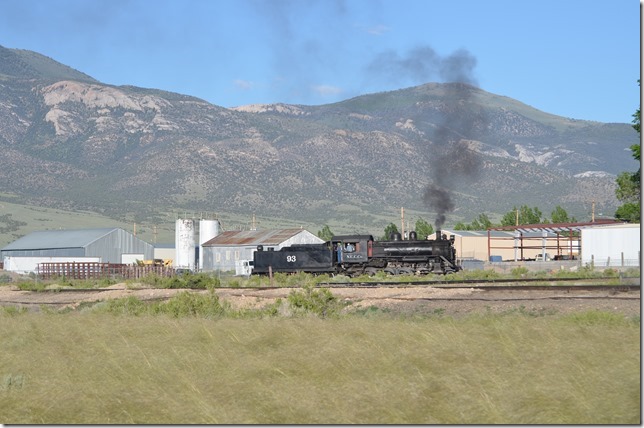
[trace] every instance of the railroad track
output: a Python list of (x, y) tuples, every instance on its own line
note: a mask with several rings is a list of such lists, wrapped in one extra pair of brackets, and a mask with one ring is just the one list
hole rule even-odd
[[(607, 279), (594, 279), (590, 284), (588, 279), (567, 278), (562, 280), (545, 279), (529, 280), (516, 280), (436, 281), (364, 283), (321, 283), (316, 287), (329, 289), (338, 298), (347, 301), (371, 300), (373, 301), (428, 302), (486, 302), (591, 301), (630, 301), (629, 306), (640, 299), (640, 278), (627, 278), (617, 285), (609, 284)], [(0, 305), (21, 305), (31, 307), (43, 305), (50, 307), (72, 305), (82, 302), (90, 303), (102, 300), (130, 296), (134, 296), (146, 301), (159, 301), (168, 300), (180, 292), (188, 291), (206, 294), (207, 290), (166, 289), (152, 288), (130, 289), (116, 288), (83, 289), (65, 288), (55, 290), (26, 292), (16, 291), (0, 299)], [(219, 287), (214, 290), (221, 298), (242, 301), (252, 299), (266, 301), (287, 297), (290, 293), (301, 287)]]
[[(602, 277), (600, 278), (533, 278), (511, 279), (478, 279), (451, 281), (452, 280), (438, 280), (416, 281), (405, 282), (395, 281), (363, 282), (327, 282), (319, 283), (320, 286), (327, 286), (331, 287), (338, 286), (370, 287), (407, 286), (448, 286), (452, 287), (457, 286), (465, 286), (469, 284), (483, 286), (489, 285), (498, 286), (495, 284), (513, 284), (519, 286), (523, 286), (534, 283), (547, 283), (547, 286), (576, 282), (581, 283), (600, 284), (615, 281), (616, 277)], [(619, 277), (620, 282), (639, 286), (641, 279), (640, 277)]]
[[(482, 290), (520, 290), (524, 291), (549, 290), (555, 289), (560, 290), (580, 290), (585, 289), (597, 291), (601, 290), (632, 291), (640, 289), (641, 277), (618, 277), (622, 284), (614, 285), (607, 282), (615, 281), (616, 277), (604, 277), (602, 278), (541, 278), (507, 279), (479, 279), (452, 281), (446, 280), (411, 281), (407, 282), (396, 281), (350, 282), (321, 282), (317, 284), (317, 288), (394, 288), (427, 287), (442, 289), (474, 288)], [(96, 293), (113, 291), (113, 288), (60, 288), (49, 290), (42, 290), (37, 292), (54, 293)], [(237, 287), (217, 287), (216, 290), (230, 289), (235, 290), (264, 290), (297, 289), (301, 286), (273, 286), (251, 287), (235, 286)], [(137, 290), (153, 290), (159, 288), (137, 288)], [(580, 282), (577, 284), (568, 284), (572, 282)], [(198, 290), (196, 289), (184, 289), (188, 290)]]

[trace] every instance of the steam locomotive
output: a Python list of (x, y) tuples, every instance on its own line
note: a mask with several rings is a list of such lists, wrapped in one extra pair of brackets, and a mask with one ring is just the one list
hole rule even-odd
[(409, 240), (402, 240), (400, 233), (393, 233), (389, 241), (375, 241), (372, 235), (348, 235), (334, 236), (330, 241), (319, 244), (301, 244), (282, 248), (277, 251), (265, 250), (260, 245), (254, 253), (252, 275), (266, 275), (277, 272), (290, 273), (305, 272), (317, 274), (343, 274), (351, 277), (364, 274), (371, 275), (383, 271), (391, 275), (425, 275), (430, 273), (445, 274), (457, 272), (462, 268), (457, 262), (453, 235), (450, 240), (438, 230), (435, 240), (418, 240), (415, 232), (410, 232)]

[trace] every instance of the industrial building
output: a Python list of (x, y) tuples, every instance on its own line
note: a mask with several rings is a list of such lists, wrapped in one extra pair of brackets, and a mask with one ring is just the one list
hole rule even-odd
[[(441, 233), (449, 239), (454, 235), (454, 245), (458, 259), (463, 260), (496, 261), (511, 260), (534, 259), (542, 253), (542, 245), (545, 238), (546, 248), (554, 248), (557, 242), (557, 234), (547, 231), (545, 235), (541, 232), (524, 232), (517, 241), (515, 232), (498, 230), (466, 231), (459, 230), (453, 231), (442, 229)], [(435, 239), (435, 233), (430, 235), (428, 239)], [(578, 247), (578, 239), (573, 242)]]
[(4, 270), (26, 273), (35, 272), (39, 263), (66, 262), (90, 262), (128, 264), (134, 263), (137, 259), (142, 260), (152, 259), (154, 255), (154, 246), (119, 228), (99, 228), (97, 229), (60, 230), (50, 230), (33, 232), (13, 242), (0, 250), (0, 258), (4, 261)]
[[(199, 219), (197, 224), (197, 219), (187, 218), (177, 219), (175, 223), (175, 250), (173, 266), (179, 269), (186, 269), (191, 271), (204, 270), (203, 257), (203, 244), (215, 237), (220, 233), (221, 227), (220, 222), (216, 219)], [(198, 245), (197, 242), (197, 225), (198, 227)]]
[[(612, 219), (582, 223), (534, 224), (496, 227), (481, 231), (456, 231), (442, 230), (442, 234), (449, 238), (453, 236), (457, 257), (462, 260), (477, 260), (494, 262), (507, 261), (537, 260), (546, 261), (550, 259), (569, 260), (579, 260), (583, 257), (583, 264), (587, 265), (594, 261), (595, 266), (639, 265), (639, 251), (640, 245), (639, 224), (618, 223)], [(435, 233), (428, 238), (435, 239)]]
[(582, 256), (582, 263), (585, 265), (590, 265), (594, 267), (635, 267), (640, 266), (641, 249), (640, 224), (617, 224), (619, 225), (598, 226), (581, 230), (581, 239), (583, 243)]
[(203, 264), (203, 270), (208, 271), (218, 270), (223, 271), (234, 271), (239, 275), (248, 275), (248, 262), (253, 260), (253, 254), (259, 245), (263, 246), (266, 251), (277, 251), (282, 248), (296, 244), (307, 244), (324, 243), (322, 239), (304, 229), (290, 228), (288, 229), (260, 230), (232, 231), (222, 232), (212, 239), (202, 244), (203, 250), (201, 260)]

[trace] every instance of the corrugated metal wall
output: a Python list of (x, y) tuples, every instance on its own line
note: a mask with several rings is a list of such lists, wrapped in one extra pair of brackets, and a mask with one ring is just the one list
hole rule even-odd
[(203, 247), (204, 252), (203, 259), (203, 270), (208, 271), (219, 270), (224, 271), (235, 270), (236, 262), (240, 260), (252, 260), (254, 251), (256, 250), (256, 246), (245, 247), (241, 246), (209, 247)]
[(2, 251), (2, 257), (8, 256), (9, 257), (85, 257), (85, 249), (80, 247), (74, 248), (46, 249), (22, 250), (6, 250)]
[(632, 224), (634, 225), (612, 226), (582, 229), (581, 231), (582, 253), (582, 264), (588, 264), (593, 263), (596, 267), (624, 266), (639, 266), (641, 255), (640, 224)]
[(149, 260), (154, 258), (154, 247), (150, 244), (136, 237), (123, 229), (116, 229), (86, 246), (86, 251), (84, 255), (90, 257), (100, 257), (103, 263), (122, 263), (121, 256), (124, 253), (140, 253), (145, 255), (145, 259)]
[[(246, 246), (225, 245), (223, 246), (203, 246), (203, 271), (219, 270), (224, 271), (234, 271), (238, 261), (253, 260), (253, 255), (257, 247), (256, 245)], [(284, 247), (296, 244), (304, 244), (321, 243), (325, 241), (305, 230), (302, 230), (293, 236), (283, 241), (277, 245), (265, 245), (265, 251), (272, 247), (276, 251)]]
[(135, 253), (144, 254), (146, 259), (154, 259), (154, 247), (150, 244), (136, 237), (130, 233), (122, 229), (114, 229), (99, 238), (83, 247), (59, 248), (19, 250), (2, 250), (2, 257), (6, 256), (15, 257), (98, 257), (104, 263), (122, 263), (121, 256), (123, 254)]

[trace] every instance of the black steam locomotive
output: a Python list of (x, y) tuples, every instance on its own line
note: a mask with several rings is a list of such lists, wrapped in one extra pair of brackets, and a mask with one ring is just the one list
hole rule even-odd
[(438, 230), (436, 240), (418, 240), (415, 232), (411, 232), (408, 240), (402, 240), (400, 233), (394, 233), (389, 241), (375, 241), (372, 235), (352, 235), (334, 236), (330, 241), (320, 244), (304, 244), (285, 247), (277, 251), (265, 251), (260, 245), (254, 255), (252, 274), (259, 275), (280, 272), (289, 273), (304, 272), (322, 274), (343, 274), (348, 276), (373, 275), (381, 271), (394, 275), (423, 275), (431, 273), (444, 274), (453, 273), (462, 269), (457, 262), (453, 236), (450, 240)]

